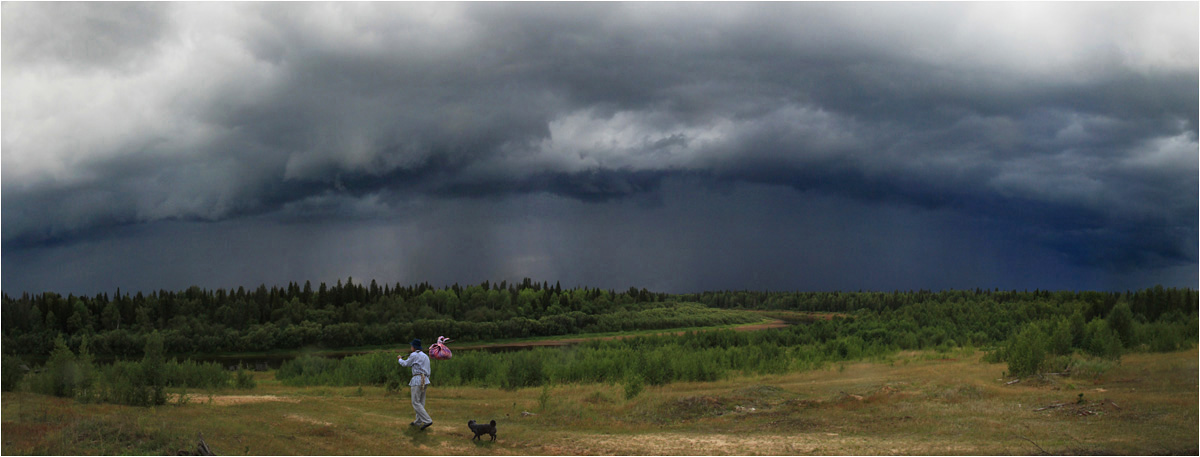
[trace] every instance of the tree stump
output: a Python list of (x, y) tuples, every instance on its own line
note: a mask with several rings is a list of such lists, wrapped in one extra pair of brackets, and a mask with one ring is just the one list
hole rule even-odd
[(202, 434), (203, 433), (198, 433), (198, 443), (195, 451), (188, 451), (180, 450), (176, 455), (185, 456), (215, 456), (215, 455), (204, 440)]

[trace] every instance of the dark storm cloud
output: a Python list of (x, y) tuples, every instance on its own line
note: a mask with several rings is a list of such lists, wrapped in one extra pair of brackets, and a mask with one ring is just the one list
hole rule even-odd
[(131, 226), (171, 221), (311, 224), (323, 220), (393, 220), (414, 202), (553, 196), (600, 206), (631, 200), (648, 209), (661, 204), (664, 183), (675, 178), (720, 191), (744, 183), (815, 198), (847, 199), (861, 205), (960, 215), (1030, 241), (1078, 266), (1125, 273), (1197, 263), (1197, 25), (1195, 4), (704, 4), (509, 4), (505, 3), (105, 4), (5, 3), (4, 8), (3, 247), (10, 252), (114, 236)]

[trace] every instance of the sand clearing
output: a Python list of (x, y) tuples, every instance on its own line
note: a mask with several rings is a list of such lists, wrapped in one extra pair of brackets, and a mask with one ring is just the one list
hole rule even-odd
[[(203, 394), (187, 394), (187, 402), (191, 404), (210, 404), (218, 406), (227, 406), (254, 403), (271, 402), (281, 402), (298, 403), (300, 400), (292, 397), (283, 397), (272, 395), (215, 395), (211, 396)], [(167, 394), (168, 403), (173, 403), (178, 402), (179, 394)]]

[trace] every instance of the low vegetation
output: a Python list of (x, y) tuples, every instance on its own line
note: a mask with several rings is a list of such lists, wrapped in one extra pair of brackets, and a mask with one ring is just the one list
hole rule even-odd
[[(108, 364), (95, 364), (85, 338), (77, 355), (71, 351), (61, 337), (56, 340), (55, 348), (46, 364), (39, 370), (16, 378), (6, 390), (23, 390), (45, 395), (76, 399), (82, 402), (105, 402), (136, 406), (149, 406), (166, 404), (167, 389), (218, 389), (230, 386), (246, 389), (254, 387), (254, 381), (239, 369), (236, 378), (217, 363), (199, 363), (189, 360), (181, 362), (166, 359), (163, 353), (161, 337), (153, 333), (148, 341), (142, 361), (119, 361)], [(23, 367), (19, 364), (13, 367), (13, 373), (21, 373)]]
[[(406, 391), (392, 392), (381, 386), (295, 386), (277, 381), (275, 372), (254, 372), (257, 387), (249, 393), (228, 387), (189, 394), (190, 399), (152, 408), (81, 402), (26, 392), (3, 392), (4, 455), (172, 454), (195, 450), (199, 434), (220, 455), (806, 455), (948, 455), (1197, 454), (1197, 349), (1166, 353), (1131, 353), (1099, 376), (1051, 376), (1014, 383), (1000, 376), (1006, 367), (981, 361), (982, 351), (901, 351), (879, 360), (830, 364), (820, 369), (779, 374), (737, 375), (711, 382), (678, 382), (660, 386), (644, 385), (632, 396), (626, 383), (577, 383), (508, 390), (470, 386), (432, 385), (427, 403), (436, 425), (421, 433), (408, 428), (412, 415)], [(498, 421), (497, 441), (472, 441), (466, 420)]]

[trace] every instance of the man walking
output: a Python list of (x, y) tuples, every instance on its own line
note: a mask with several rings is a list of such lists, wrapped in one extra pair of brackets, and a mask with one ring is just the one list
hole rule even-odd
[(411, 399), (416, 418), (410, 425), (419, 426), (422, 431), (434, 423), (425, 409), (426, 388), (430, 383), (429, 379), (430, 373), (430, 359), (423, 351), (420, 339), (415, 339), (411, 342), (410, 357), (406, 360), (402, 356), (398, 357), (398, 363), (405, 367), (411, 367), (412, 375), (409, 385), (411, 389)]

